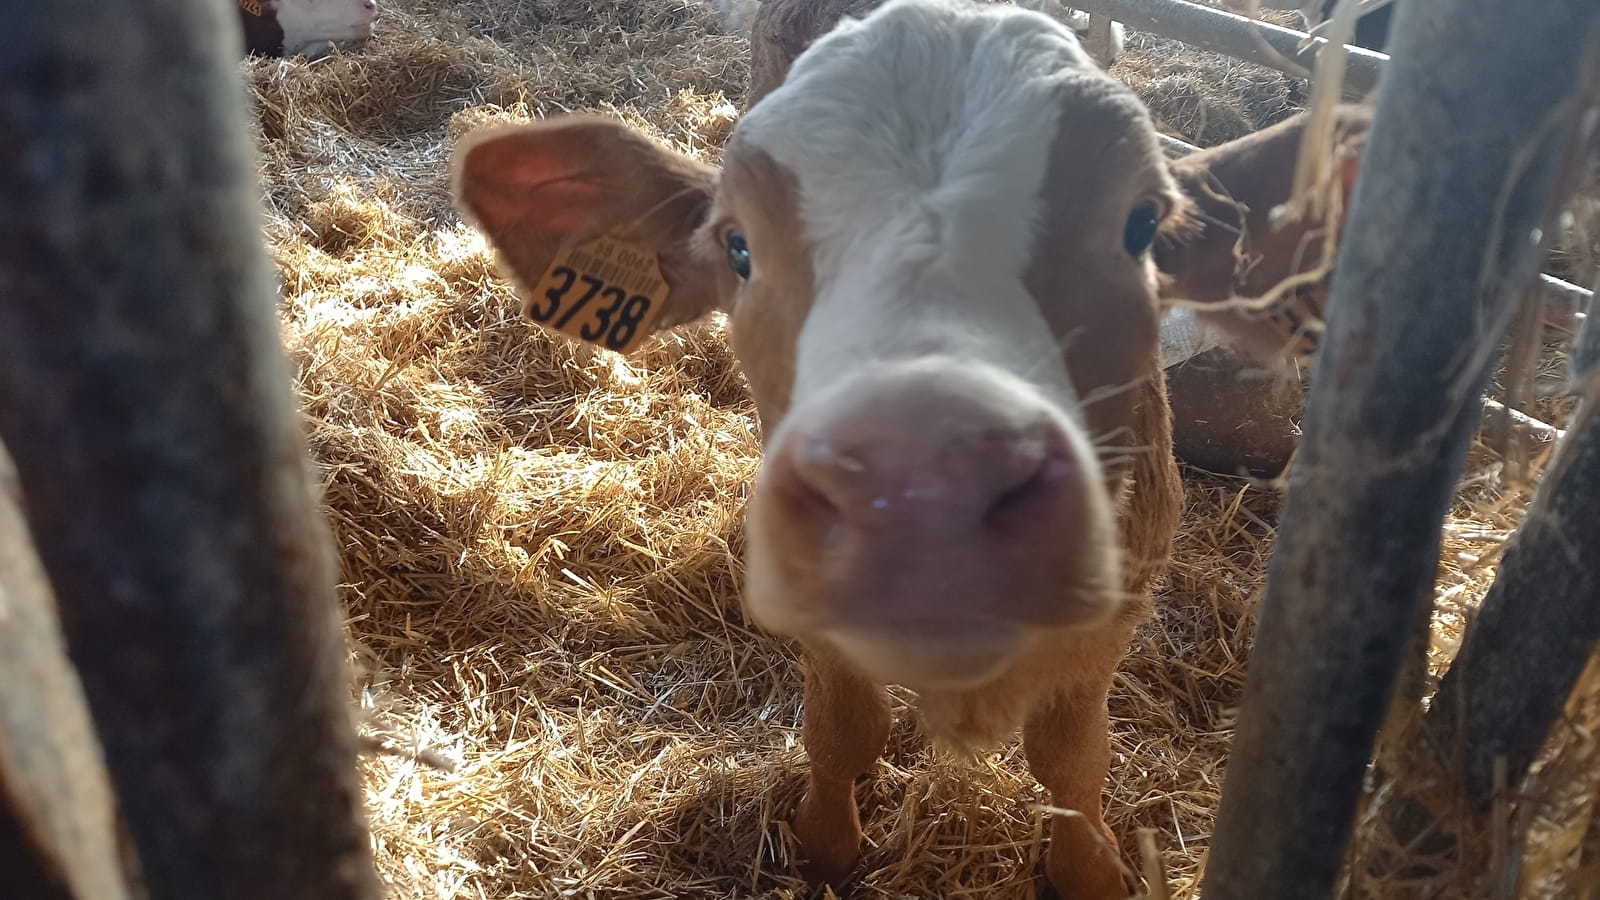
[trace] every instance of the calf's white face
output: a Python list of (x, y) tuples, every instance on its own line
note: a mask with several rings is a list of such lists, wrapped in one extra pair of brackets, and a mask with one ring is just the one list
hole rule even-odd
[(327, 52), (333, 42), (371, 38), (376, 12), (376, 0), (276, 0), (277, 19), (284, 35), (284, 51), (286, 56), (299, 55), (316, 56)]
[(834, 649), (875, 677), (924, 691), (963, 690), (991, 682), (1049, 632), (1094, 625), (1117, 613), (1125, 598), (1115, 516), (1132, 455), (1141, 451), (1135, 400), (1158, 368), (1158, 299), (1150, 243), (1189, 208), (1164, 164), (1148, 113), (1131, 92), (1095, 67), (1067, 28), (1036, 12), (954, 0), (893, 0), (863, 20), (844, 22), (800, 56), (783, 85), (744, 115), (727, 147), (721, 173), (664, 150), (610, 121), (583, 118), (476, 133), (456, 151), (456, 194), (526, 288), (536, 282), (559, 249), (602, 233), (656, 249), (672, 293), (662, 327), (718, 307), (730, 310), (733, 345), (760, 408), (768, 450), (749, 508), (746, 603), (759, 624)]
[[(1157, 318), (1154, 271), (1145, 252), (1161, 218), (1178, 204), (1137, 99), (1101, 73), (1065, 27), (1016, 8), (892, 2), (862, 21), (844, 21), (797, 60), (784, 84), (745, 115), (727, 151), (725, 178), (710, 230), (724, 246), (744, 239), (750, 270), (734, 312), (734, 346), (750, 373), (769, 431), (768, 456), (749, 508), (746, 601), (757, 621), (772, 630), (830, 642), (872, 675), (925, 690), (975, 686), (999, 674), (1044, 629), (1096, 623), (1114, 612), (1122, 595), (1113, 503), (1123, 468), (1102, 466), (1097, 444), (1129, 446), (1127, 406), (1137, 381), (1151, 373)], [(1120, 365), (1072, 367), (1083, 345), (1120, 344)], [(791, 307), (810, 307), (798, 334), (771, 322)], [(793, 341), (793, 364), (767, 369), (774, 343)], [(1082, 141), (1102, 157), (1084, 174), (1082, 154), (1062, 145)], [(1130, 249), (1125, 239), (1130, 217), (1149, 228)], [(793, 203), (773, 200), (774, 185), (792, 185)], [(1062, 206), (1081, 224), (1062, 235)], [(767, 272), (768, 255), (793, 262)]]

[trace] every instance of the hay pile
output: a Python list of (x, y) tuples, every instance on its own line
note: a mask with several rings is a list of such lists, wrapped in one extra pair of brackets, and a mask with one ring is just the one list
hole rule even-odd
[[(1159, 127), (1168, 134), (1202, 147), (1211, 147), (1275, 124), (1301, 110), (1310, 98), (1304, 82), (1277, 71), (1220, 54), (1198, 50), (1179, 41), (1131, 31), (1125, 39), (1125, 52), (1111, 65), (1110, 72), (1132, 88), (1156, 114)], [(1262, 11), (1261, 20), (1300, 28), (1298, 13), (1287, 11)]]
[[(452, 135), (487, 119), (607, 109), (677, 148), (712, 159), (729, 131), (747, 70), (742, 39), (717, 34), (713, 15), (693, 0), (386, 0), (376, 40), (330, 60), (246, 64), (260, 125), (268, 241), (284, 279), (283, 328), (343, 560), (343, 590), (367, 728), (400, 752), (363, 761), (377, 860), (394, 898), (803, 897), (784, 820), (802, 785), (798, 673), (792, 649), (747, 627), (738, 605), (740, 518), (759, 452), (754, 413), (717, 322), (659, 337), (629, 360), (550, 338), (523, 321), (482, 240), (460, 225), (446, 194), (445, 167)], [(1176, 898), (1191, 897), (1208, 840), (1278, 497), (1237, 481), (1195, 478), (1158, 620), (1142, 633), (1113, 693), (1115, 757), (1107, 818), (1131, 849), (1140, 829), (1154, 829)], [(1043, 799), (1013, 744), (971, 765), (934, 756), (899, 705), (899, 720), (866, 801), (865, 897), (1027, 897), (1041, 844)], [(1293, 108), (1287, 81), (1235, 63), (1196, 78), (1179, 70), (1217, 60), (1138, 37), (1119, 66), (1187, 137), (1210, 144), (1282, 117)], [(1440, 659), (1494, 573), (1489, 551), (1514, 525), (1521, 503), (1480, 480), (1462, 494), (1441, 572)]]

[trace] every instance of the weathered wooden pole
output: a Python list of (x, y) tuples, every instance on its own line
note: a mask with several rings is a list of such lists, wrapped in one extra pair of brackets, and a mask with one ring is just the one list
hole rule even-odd
[(1366, 770), (1411, 630), (1430, 601), (1441, 528), (1478, 415), (1478, 401), (1521, 290), (1536, 276), (1542, 237), (1553, 229), (1558, 162), (1576, 127), (1575, 102), (1585, 54), (1597, 46), (1600, 5), (1590, 0), (1550, 0), (1533, 10), (1495, 0), (1458, 0), (1452, 3), (1402, 3), (1396, 13), (1389, 62), (1336, 265), (1329, 317), (1272, 563), (1203, 894), (1206, 900), (1318, 900), (1331, 896)]
[(1575, 457), (1555, 483), (1540, 485), (1547, 498), (1523, 520), (1508, 546), (1494, 582), (1470, 628), (1458, 657), (1446, 674), (1424, 720), (1419, 752), (1425, 748), (1434, 771), (1405, 773), (1401, 781), (1431, 780), (1436, 784), (1458, 783), (1451, 775), (1460, 761), (1459, 795), (1485, 810), (1493, 799), (1495, 757), (1504, 756), (1507, 784), (1518, 785), (1561, 712), (1569, 694), (1600, 640), (1600, 419), (1594, 418), (1583, 433), (1572, 433)]
[(0, 437), (15, 459), (27, 518), (57, 598), (69, 651), (82, 679), (128, 831), (152, 898), (370, 898), (378, 895), (355, 769), (356, 757), (331, 540), (319, 507), (278, 333), (238, 59), (241, 46), (233, 6), (223, 0), (148, 0), (140, 3), (54, 0), (8, 4), (0, 41)]
[[(1486, 811), (1494, 798), (1496, 758), (1503, 758), (1506, 783), (1514, 787), (1522, 781), (1600, 641), (1600, 417), (1581, 415), (1586, 421), (1569, 432), (1560, 463), (1552, 463), (1527, 514), (1508, 544), (1495, 580), (1466, 633), (1460, 651), (1442, 681), (1407, 759), (1411, 769), (1399, 774), (1400, 789), (1434, 787)], [(1600, 325), (1591, 316), (1582, 327), (1588, 338), (1600, 334)]]
[(129, 880), (118, 851), (115, 800), (81, 686), (69, 660), (55, 611), (55, 601), (23, 516), (11, 461), (0, 447), (0, 868), (4, 881), (4, 896), (18, 900), (129, 900)]

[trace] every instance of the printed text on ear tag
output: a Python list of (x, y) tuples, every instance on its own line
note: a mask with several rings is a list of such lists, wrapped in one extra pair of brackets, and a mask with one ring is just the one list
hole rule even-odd
[(559, 252), (525, 300), (523, 310), (525, 317), (557, 332), (622, 353), (629, 352), (650, 335), (670, 291), (661, 273), (656, 253), (652, 248), (603, 236)]

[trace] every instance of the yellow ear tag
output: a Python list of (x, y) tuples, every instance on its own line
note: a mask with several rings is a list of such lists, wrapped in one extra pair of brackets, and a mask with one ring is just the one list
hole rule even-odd
[(258, 0), (238, 0), (238, 6), (244, 11), (252, 16), (259, 17), (263, 16), (263, 10)]
[(630, 352), (651, 334), (670, 291), (661, 271), (655, 249), (603, 236), (559, 252), (523, 303), (523, 315), (529, 319), (559, 333), (621, 353)]

